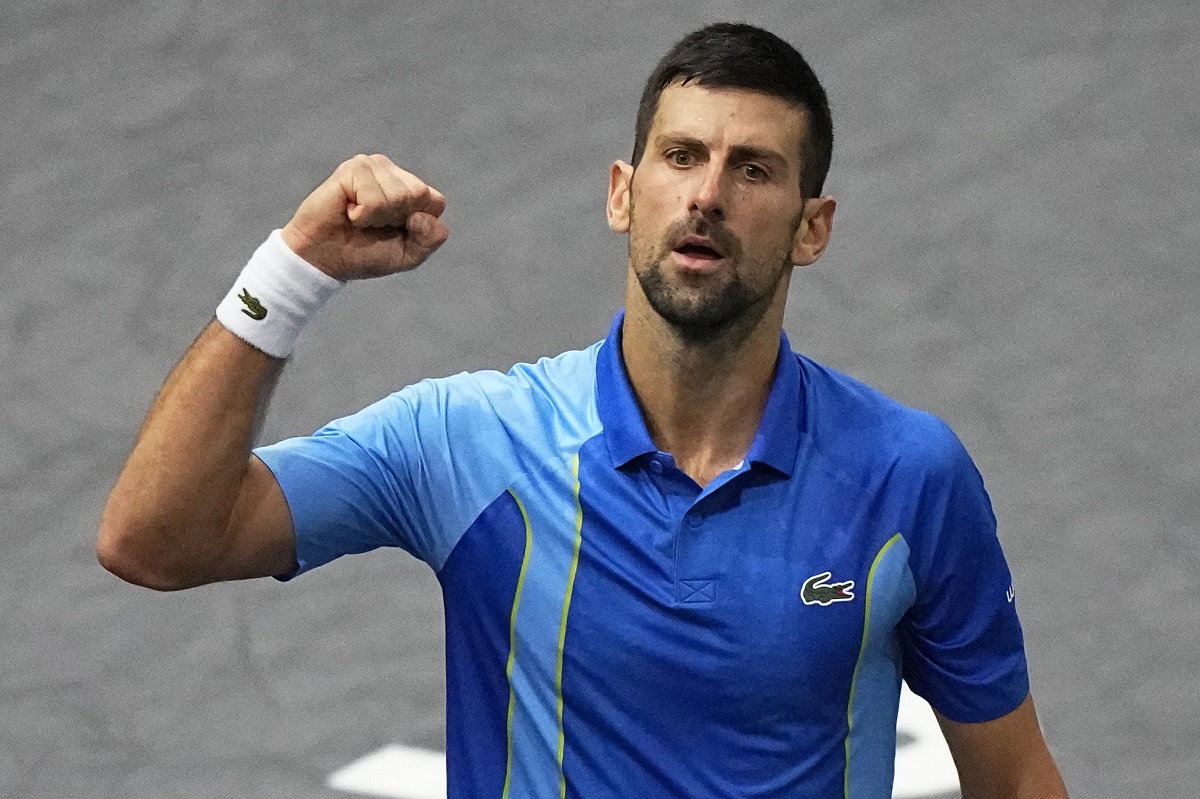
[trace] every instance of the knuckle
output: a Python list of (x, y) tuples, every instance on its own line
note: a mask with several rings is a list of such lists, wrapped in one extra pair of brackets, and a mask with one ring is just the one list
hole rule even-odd
[(369, 167), (370, 162), (365, 155), (358, 154), (342, 162), (336, 171), (344, 175), (349, 175), (359, 171), (365, 167)]

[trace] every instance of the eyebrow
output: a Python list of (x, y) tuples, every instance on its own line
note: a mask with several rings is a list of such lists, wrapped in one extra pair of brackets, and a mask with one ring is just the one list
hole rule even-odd
[[(762, 161), (774, 164), (778, 166), (787, 166), (788, 162), (784, 156), (776, 151), (768, 148), (752, 145), (736, 145), (731, 148), (731, 156), (735, 159), (749, 159)], [(697, 149), (708, 149), (705, 143), (694, 137), (682, 134), (665, 133), (656, 136), (654, 142), (657, 148), (661, 149), (667, 144), (675, 144)]]

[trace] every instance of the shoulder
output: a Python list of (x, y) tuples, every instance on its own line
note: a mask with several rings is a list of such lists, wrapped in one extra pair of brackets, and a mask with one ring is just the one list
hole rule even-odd
[(425, 379), (402, 390), (395, 395), (407, 401), (458, 411), (484, 406), (499, 414), (526, 409), (535, 406), (552, 406), (566, 409), (587, 401), (594, 388), (596, 354), (600, 343), (583, 350), (568, 351), (552, 357), (544, 357), (530, 363), (518, 363), (506, 372), (487, 370), (460, 373), (448, 377)]
[(806, 428), (814, 443), (826, 454), (845, 465), (903, 471), (914, 475), (951, 474), (965, 467), (973, 467), (969, 456), (959, 438), (947, 423), (932, 413), (904, 404), (860, 380), (797, 353), (803, 378), (805, 402)]
[[(996, 522), (984, 481), (968, 451), (950, 426), (936, 415), (906, 405), (849, 376), (802, 358), (811, 413), (807, 423), (814, 446), (828, 466), (836, 471), (862, 504), (883, 509), (891, 527), (901, 532), (911, 552), (910, 563), (918, 580), (919, 594), (946, 572), (970, 563), (971, 573), (977, 573), (982, 560), (1003, 564), (996, 535)], [(995, 580), (1002, 596), (1010, 581), (1002, 575)]]
[(352, 415), (336, 422), (335, 426), (345, 429), (400, 426), (415, 428), (419, 435), (436, 428), (474, 440), (513, 425), (534, 430), (537, 422), (584, 421), (594, 415), (595, 361), (599, 343), (582, 350), (575, 350), (513, 366), (508, 372), (481, 370), (422, 380), (405, 387)]

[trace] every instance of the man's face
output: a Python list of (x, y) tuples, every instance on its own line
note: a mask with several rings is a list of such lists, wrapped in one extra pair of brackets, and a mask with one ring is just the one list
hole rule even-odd
[(675, 83), (663, 90), (642, 159), (635, 170), (627, 164), (614, 164), (609, 202), (609, 223), (616, 230), (629, 233), (629, 269), (650, 307), (688, 340), (710, 340), (735, 327), (754, 327), (773, 302), (783, 303), (792, 264), (815, 260), (797, 249), (802, 236), (804, 202), (800, 190), (800, 148), (805, 129), (804, 111), (783, 100), (754, 92)]

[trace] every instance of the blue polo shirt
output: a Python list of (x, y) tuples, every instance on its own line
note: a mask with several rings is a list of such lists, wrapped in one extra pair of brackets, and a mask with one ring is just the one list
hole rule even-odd
[(993, 719), (1014, 709), (1029, 691), (1021, 632), (987, 494), (971, 459), (946, 424), (793, 352), (782, 335), (774, 381), (758, 432), (743, 463), (701, 488), (651, 442), (623, 364), (620, 315), (607, 338), (594, 346), (500, 372), (482, 372), (422, 381), (312, 435), (255, 450), (277, 477), (292, 512), (300, 573), (350, 553), (397, 545), (431, 565), (442, 585), (446, 620), (448, 797), (532, 799), (630, 797), (891, 797), (900, 679), (952, 720)]

